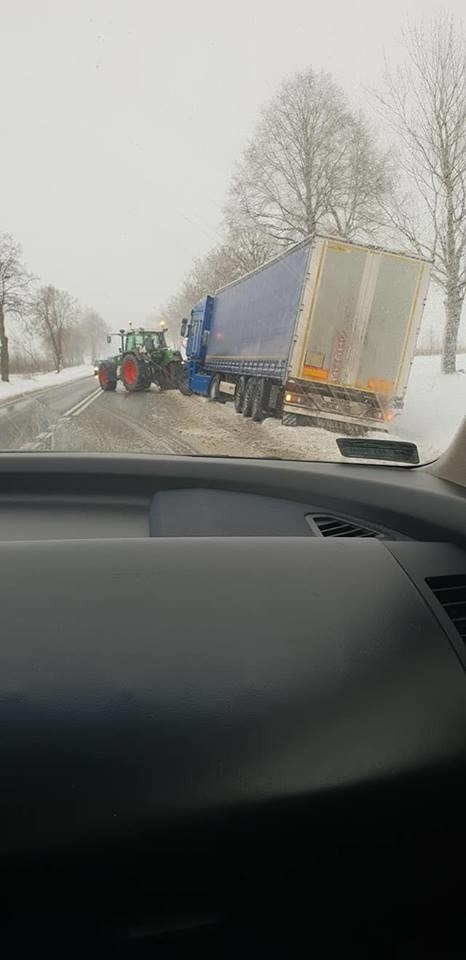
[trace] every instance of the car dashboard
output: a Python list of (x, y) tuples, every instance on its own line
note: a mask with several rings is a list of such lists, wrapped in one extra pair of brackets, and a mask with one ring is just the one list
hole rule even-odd
[(236, 956), (239, 949), (265, 955), (307, 936), (314, 945), (379, 950), (382, 926), (388, 953), (405, 941), (421, 954), (429, 942), (456, 951), (460, 905), (455, 871), (459, 866), (464, 817), (466, 742), (466, 518), (464, 489), (418, 470), (352, 465), (135, 457), (2, 456), (0, 477), (0, 558), (2, 761), (2, 870), (9, 889), (7, 913), (14, 938), (40, 929), (57, 951), (95, 947), (116, 955), (188, 955), (196, 945), (205, 953)]

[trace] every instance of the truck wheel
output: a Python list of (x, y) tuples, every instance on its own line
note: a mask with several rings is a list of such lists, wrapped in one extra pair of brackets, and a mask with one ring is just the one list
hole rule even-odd
[(247, 382), (245, 377), (241, 376), (237, 382), (236, 388), (234, 396), (234, 405), (236, 413), (241, 413), (243, 409), (244, 398)]
[(251, 417), (254, 422), (261, 422), (265, 417), (265, 407), (267, 388), (267, 382), (265, 379), (261, 378), (256, 381), (256, 386), (253, 397), (251, 407)]
[(213, 376), (210, 382), (209, 387), (209, 393), (208, 393), (210, 401), (216, 401), (220, 399), (220, 377), (218, 374)]
[(187, 365), (180, 361), (176, 366), (176, 383), (181, 394), (185, 396), (192, 396), (192, 391), (189, 386), (189, 371)]
[(136, 392), (145, 390), (150, 383), (150, 376), (145, 363), (132, 354), (128, 354), (123, 359), (121, 367), (121, 377), (126, 390), (130, 392)]
[(256, 378), (252, 377), (247, 381), (246, 388), (244, 398), (242, 411), (243, 417), (250, 417), (252, 413), (252, 406), (256, 389), (256, 385), (257, 383)]
[(179, 391), (183, 394), (184, 397), (192, 397), (193, 392), (189, 384), (189, 374), (187, 370), (185, 372), (183, 371), (180, 376), (178, 386)]
[(110, 361), (105, 361), (99, 364), (98, 373), (98, 378), (101, 389), (105, 392), (115, 391), (117, 383), (116, 374), (116, 366), (114, 362)]

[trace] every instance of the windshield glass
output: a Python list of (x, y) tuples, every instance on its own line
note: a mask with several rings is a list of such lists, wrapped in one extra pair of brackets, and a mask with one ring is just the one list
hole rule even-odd
[[(466, 43), (460, 0), (440, 4), (423, 0), (406, 3), (335, 2), (326, 9), (297, 0), (282, 5), (259, 0), (239, 0), (233, 7), (210, 0), (164, 4), (146, 0), (88, 0), (72, 5), (56, 0), (4, 0), (2, 7), (2, 204), (0, 220), (0, 449), (341, 460), (343, 456), (411, 463), (433, 461), (448, 445), (466, 414)], [(404, 441), (392, 456), (386, 441)]]

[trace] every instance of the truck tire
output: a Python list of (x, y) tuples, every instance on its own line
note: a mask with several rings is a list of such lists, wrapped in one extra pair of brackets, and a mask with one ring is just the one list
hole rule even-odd
[(99, 364), (98, 373), (98, 378), (101, 389), (105, 392), (110, 392), (115, 390), (117, 385), (116, 370), (116, 364), (112, 361), (104, 361)]
[(150, 375), (146, 364), (134, 354), (128, 354), (123, 357), (121, 368), (121, 379), (127, 391), (132, 392), (139, 392), (146, 389), (150, 382)]
[(267, 381), (263, 378), (259, 378), (256, 382), (256, 386), (253, 397), (251, 407), (251, 417), (254, 422), (262, 422), (266, 415), (266, 402), (268, 390), (268, 386)]
[(236, 388), (234, 396), (234, 405), (236, 413), (242, 413), (245, 393), (247, 382), (245, 377), (241, 376), (237, 382)]
[(243, 404), (242, 415), (247, 418), (251, 416), (252, 412), (252, 406), (256, 389), (257, 382), (256, 378), (252, 377), (247, 381)]
[(189, 371), (187, 366), (183, 361), (177, 364), (176, 380), (177, 386), (182, 395), (187, 396), (192, 396), (192, 391), (189, 386)]
[(212, 377), (209, 386), (208, 396), (210, 401), (216, 401), (220, 399), (220, 376), (217, 374)]

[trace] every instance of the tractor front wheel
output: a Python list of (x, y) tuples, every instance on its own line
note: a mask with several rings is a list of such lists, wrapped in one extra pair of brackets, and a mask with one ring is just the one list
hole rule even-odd
[(115, 391), (117, 383), (116, 366), (113, 361), (104, 361), (99, 364), (98, 373), (98, 378), (101, 389), (105, 392)]
[(146, 364), (134, 354), (128, 354), (122, 359), (121, 370), (121, 379), (127, 391), (132, 392), (137, 392), (147, 389), (150, 385), (150, 375)]

